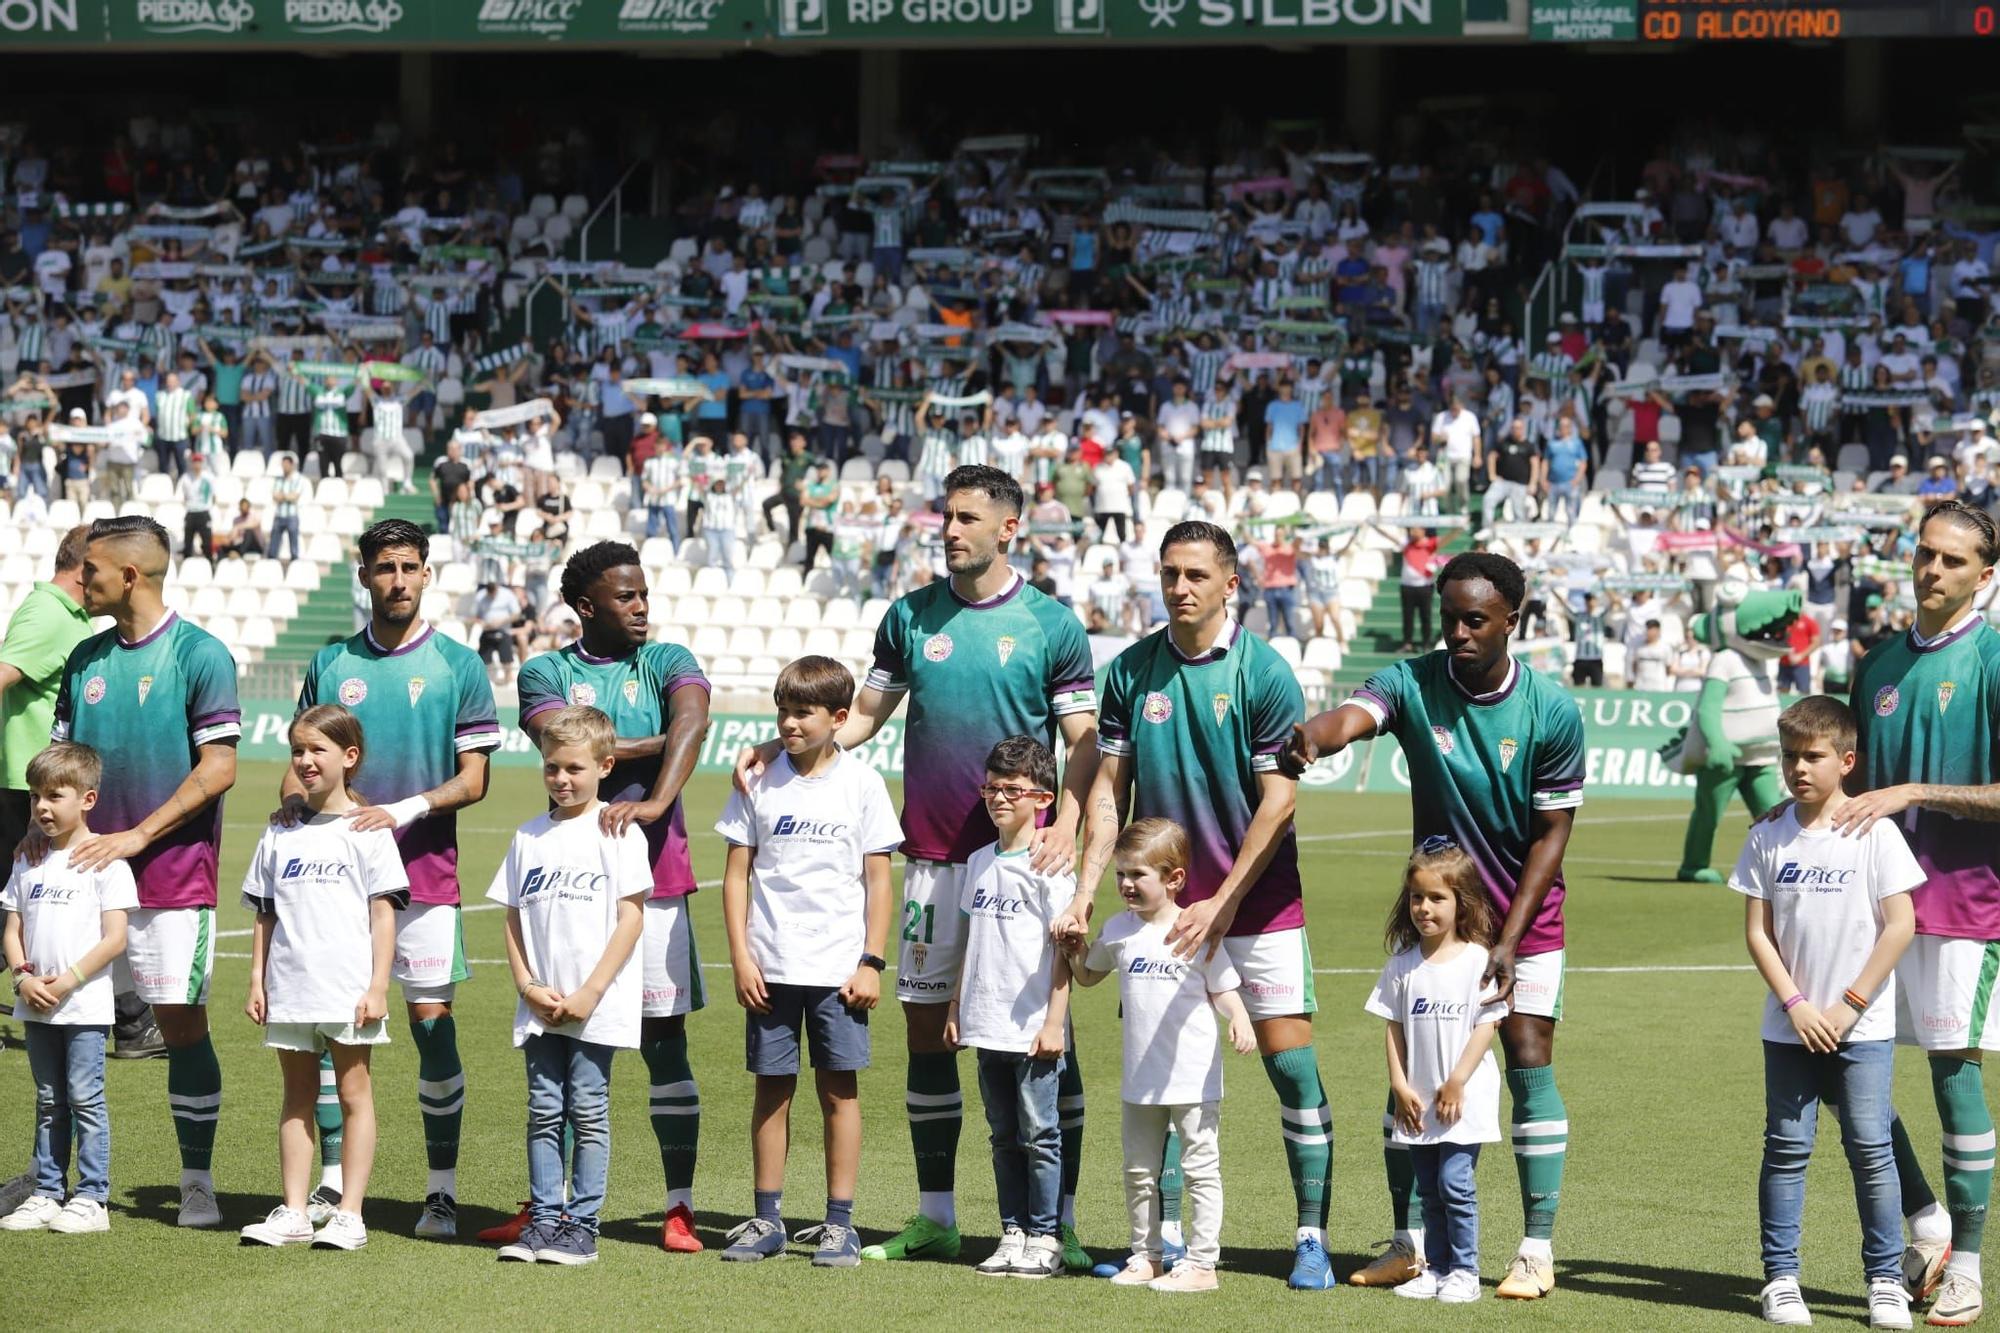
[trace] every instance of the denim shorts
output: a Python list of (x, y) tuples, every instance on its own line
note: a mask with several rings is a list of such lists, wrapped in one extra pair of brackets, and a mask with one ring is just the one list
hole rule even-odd
[(746, 1012), (746, 1067), (753, 1075), (796, 1075), (800, 1067), (800, 1034), (802, 1025), (810, 1046), (812, 1068), (822, 1072), (857, 1071), (870, 1067), (870, 1048), (866, 1009), (852, 1010), (841, 1001), (838, 987), (772, 983), (767, 986), (769, 1013)]

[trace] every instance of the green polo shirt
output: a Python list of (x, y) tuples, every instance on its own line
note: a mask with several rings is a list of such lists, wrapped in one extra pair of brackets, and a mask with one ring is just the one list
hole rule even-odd
[(31, 759), (48, 745), (63, 667), (72, 649), (92, 633), (89, 614), (74, 600), (50, 582), (37, 584), (13, 614), (0, 645), (0, 663), (17, 668), (24, 678), (0, 695), (0, 789), (27, 790), (26, 769)]

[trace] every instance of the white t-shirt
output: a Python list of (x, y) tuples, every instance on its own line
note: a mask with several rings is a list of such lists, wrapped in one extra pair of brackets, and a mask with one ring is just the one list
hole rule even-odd
[(1109, 920), (1088, 952), (1085, 965), (1091, 972), (1116, 971), (1123, 1025), (1123, 1101), (1145, 1105), (1182, 1105), (1219, 1101), (1223, 1092), (1223, 1057), (1218, 1041), (1218, 1024), (1208, 996), (1238, 989), (1242, 981), (1222, 949), (1209, 961), (1177, 959), (1165, 940), (1174, 918), (1150, 924), (1128, 910)]
[(242, 900), (248, 910), (277, 916), (264, 967), (268, 1023), (350, 1023), (373, 978), (371, 903), (375, 897), (399, 897), (407, 904), (408, 880), (393, 834), (387, 829), (356, 833), (345, 816), (319, 815), (293, 827), (269, 826), (262, 832), (243, 883)]
[[(644, 901), (654, 891), (653, 877), (644, 832), (635, 825), (617, 839), (602, 833), (597, 825), (603, 802), (594, 802), (579, 814), (559, 821), (543, 813), (517, 830), (486, 897), (519, 911), (523, 946), (531, 974), (565, 996), (584, 984), (601, 961), (616, 927), (620, 899)], [(513, 1034), (514, 1045), (547, 1032), (598, 1045), (636, 1049), (640, 1045), (642, 973), (640, 949), (635, 946), (587, 1020), (547, 1029), (523, 999), (517, 1003)]]
[[(70, 868), (68, 850), (51, 850), (38, 866), (16, 859), (7, 885), (0, 892), (0, 908), (22, 918), (24, 959), (44, 978), (60, 976), (79, 961), (103, 939), (102, 913), (112, 910), (130, 911), (138, 907), (135, 883), (127, 861), (115, 861), (101, 871), (86, 872)], [(65, 1025), (110, 1025), (114, 1018), (114, 985), (109, 967), (100, 970), (47, 1014), (17, 998), (13, 1011), (15, 1019)]]
[[(1879, 900), (1919, 887), (1927, 878), (1892, 820), (1878, 820), (1861, 838), (1802, 828), (1790, 809), (1780, 819), (1754, 825), (1727, 883), (1739, 893), (1771, 902), (1773, 941), (1799, 992), (1822, 1011), (1844, 1004), (1843, 992), (1853, 984), (1883, 928)], [(1895, 1034), (1895, 978), (1893, 972), (1847, 1034), (1848, 1042), (1892, 1040)], [(1775, 995), (1766, 994), (1761, 1033), (1764, 1041), (1802, 1044)]]
[(1684, 328), (1692, 326), (1697, 311), (1701, 306), (1703, 297), (1701, 288), (1691, 280), (1683, 280), (1666, 283), (1660, 293), (1663, 326), (1669, 328)]
[(831, 770), (819, 777), (803, 777), (784, 753), (764, 771), (748, 797), (734, 790), (715, 829), (728, 843), (753, 849), (747, 939), (753, 959), (768, 983), (839, 988), (852, 974), (865, 947), (866, 899), (863, 866), (866, 854), (893, 852), (903, 841), (897, 814), (880, 773), (848, 753), (840, 754)]
[(1470, 463), (1481, 435), (1479, 418), (1467, 409), (1456, 412), (1439, 412), (1433, 419), (1431, 430), (1434, 439), (1442, 437), (1442, 457), (1454, 463)]
[(1170, 441), (1192, 443), (1198, 435), (1202, 413), (1198, 404), (1191, 400), (1183, 402), (1168, 402), (1158, 409), (1158, 426)]
[(1114, 456), (1099, 464), (1093, 471), (1094, 492), (1092, 512), (1108, 514), (1130, 514), (1132, 510), (1132, 491), (1137, 482), (1135, 472), (1123, 459)]
[(1048, 928), (1074, 897), (1074, 874), (1040, 875), (1032, 871), (1029, 853), (1001, 854), (995, 842), (970, 855), (963, 873), (960, 908), (966, 919), (966, 947), (959, 998), (959, 1033), (962, 1046), (1017, 1054), (1027, 1052), (1046, 1021), (1052, 987), (1055, 953)]
[(1388, 960), (1365, 1006), (1367, 1012), (1403, 1025), (1407, 1074), (1410, 1085), (1426, 1103), (1422, 1132), (1413, 1136), (1398, 1122), (1391, 1132), (1395, 1143), (1486, 1143), (1500, 1140), (1499, 1111), (1500, 1078), (1496, 1061), (1488, 1048), (1465, 1087), (1461, 1118), (1449, 1127), (1437, 1123), (1434, 1098), (1463, 1054), (1476, 1026), (1506, 1017), (1507, 1005), (1479, 1003), (1491, 988), (1481, 980), (1489, 956), (1485, 947), (1469, 943), (1454, 957), (1438, 965), (1426, 962), (1419, 946), (1413, 946)]

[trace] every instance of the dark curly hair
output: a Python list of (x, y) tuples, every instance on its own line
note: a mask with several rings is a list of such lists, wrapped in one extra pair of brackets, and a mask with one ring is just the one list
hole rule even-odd
[(371, 567), (382, 550), (398, 547), (410, 547), (417, 551), (421, 560), (428, 562), (428, 536), (412, 522), (400, 519), (386, 519), (371, 525), (359, 536), (357, 544), (362, 564)]
[(602, 541), (574, 553), (565, 564), (560, 582), (560, 596), (573, 610), (592, 584), (609, 570), (630, 566), (637, 567), (642, 565), (638, 551), (626, 542)]
[(1440, 596), (1449, 583), (1461, 580), (1483, 580), (1490, 583), (1511, 611), (1519, 611), (1525, 596), (1525, 578), (1519, 566), (1503, 555), (1491, 552), (1462, 552), (1448, 561), (1435, 580), (1435, 589)]

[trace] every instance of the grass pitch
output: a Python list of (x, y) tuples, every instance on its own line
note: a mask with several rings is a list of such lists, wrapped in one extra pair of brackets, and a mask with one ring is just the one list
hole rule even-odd
[[(804, 1253), (747, 1268), (720, 1263), (721, 1232), (750, 1211), (749, 1080), (720, 918), (721, 843), (709, 832), (726, 796), (726, 778), (701, 775), (687, 792), (700, 893), (694, 909), (710, 1004), (688, 1023), (704, 1118), (696, 1204), (707, 1255), (668, 1256), (656, 1245), (664, 1192), (637, 1053), (620, 1055), (613, 1076), (613, 1160), (600, 1264), (579, 1271), (500, 1263), (470, 1235), (510, 1213), (525, 1191), (524, 1074), (509, 1039), (514, 997), (505, 969), (498, 911), (468, 912), (464, 931), (475, 974), (455, 1006), (468, 1086), (460, 1171), (461, 1243), (411, 1240), (425, 1181), (414, 1055), (392, 993), (392, 1045), (375, 1053), (380, 1142), (364, 1252), (239, 1249), (233, 1233), (184, 1233), (173, 1226), (179, 1168), (165, 1098), (166, 1062), (111, 1063), (113, 1231), (103, 1236), (0, 1235), (0, 1290), (10, 1308), (60, 1310), (70, 1326), (269, 1327), (274, 1321), (463, 1326), (650, 1325), (750, 1318), (772, 1328), (1076, 1325), (1189, 1318), (1232, 1329), (1309, 1319), (1370, 1327), (1743, 1328), (1755, 1317), (1760, 1276), (1755, 1196), (1762, 1123), (1759, 983), (1742, 948), (1740, 900), (1724, 888), (1673, 884), (1687, 804), (1602, 800), (1583, 807), (1568, 861), (1570, 968), (1556, 1064), (1572, 1130), (1556, 1244), (1559, 1290), (1533, 1309), (1493, 1301), (1490, 1289), (1518, 1240), (1521, 1211), (1511, 1153), (1490, 1144), (1481, 1165), (1483, 1302), (1447, 1312), (1362, 1290), (1296, 1295), (1285, 1288), (1294, 1220), (1274, 1098), (1255, 1057), (1230, 1057), (1222, 1128), (1226, 1209), (1222, 1290), (1191, 1310), (1167, 1297), (1082, 1278), (1036, 1284), (976, 1279), (969, 1270), (996, 1239), (992, 1183), (970, 1056), (961, 1064), (968, 1110), (958, 1172), (964, 1262), (872, 1264), (847, 1272), (811, 1270)], [(1303, 867), (1318, 992), (1318, 1054), (1336, 1131), (1329, 1246), (1343, 1275), (1389, 1233), (1378, 1122), (1386, 1088), (1380, 1023), (1360, 1009), (1382, 960), (1381, 931), (1408, 845), (1407, 797), (1308, 795), (1300, 801)], [(252, 1222), (276, 1203), (278, 1067), (244, 1014), (249, 923), (235, 892), (282, 771), (276, 763), (246, 763), (230, 802), (212, 1015), (226, 1086), (214, 1172), (228, 1225)], [(1090, 1098), (1078, 1230), (1098, 1258), (1116, 1259), (1126, 1247), (1117, 1112), (1119, 1048), (1115, 987), (1078, 992), (1075, 1023)], [(874, 1019), (874, 1068), (863, 1077), (864, 1159), (855, 1217), (868, 1242), (894, 1231), (914, 1205), (914, 1177), (902, 1107), (902, 1017), (888, 1001)], [(1852, 1194), (1831, 1117), (1810, 1179), (1803, 1283), (1822, 1322), (1866, 1322)], [(512, 829), (544, 804), (534, 771), (501, 768), (489, 799), (461, 817), (462, 866), (468, 903), (479, 903)], [(0, 1017), (0, 1168), (26, 1168), (34, 1102), (18, 1024)], [(818, 1117), (806, 1087), (796, 1111), (785, 1215), (794, 1227), (818, 1220), (824, 1195)], [(1898, 1095), (1924, 1157), (1937, 1160), (1937, 1127), (1921, 1062), (1907, 1051), (1898, 1058)], [(1717, 864), (1732, 861), (1745, 824), (1734, 816), (1718, 838)]]

